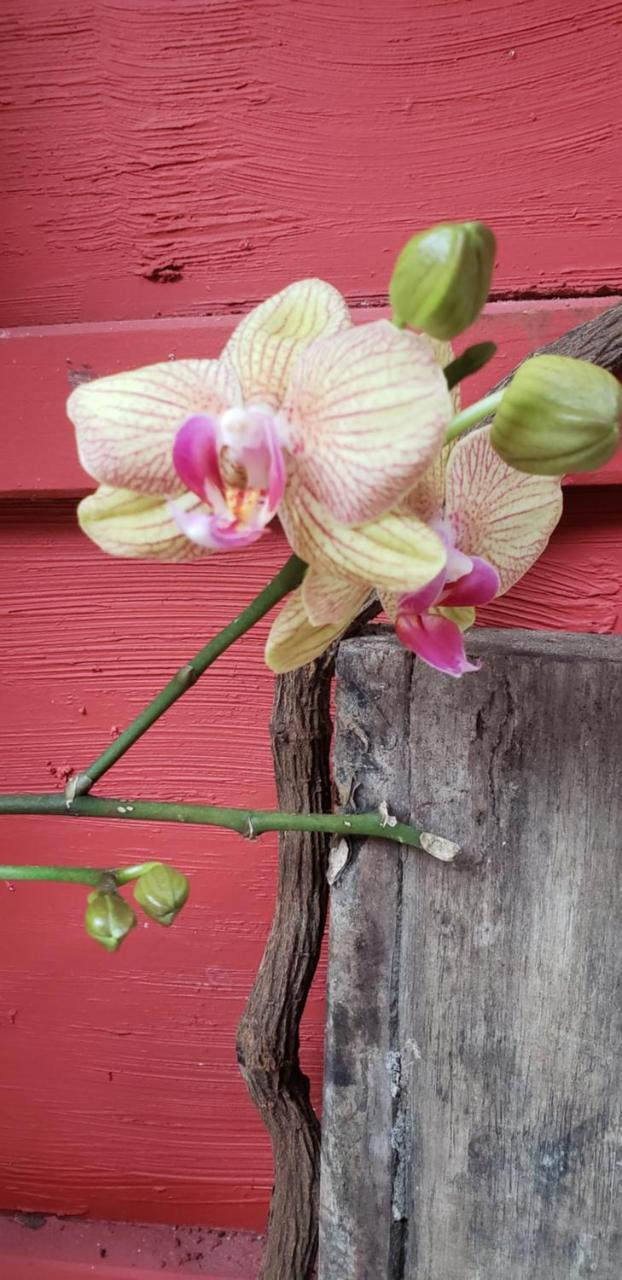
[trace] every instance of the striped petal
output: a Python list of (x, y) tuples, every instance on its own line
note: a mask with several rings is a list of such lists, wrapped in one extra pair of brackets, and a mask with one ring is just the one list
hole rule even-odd
[[(90, 539), (106, 553), (116, 556), (171, 561), (193, 560), (205, 552), (182, 534), (172, 516), (167, 501), (160, 497), (142, 495), (130, 490), (114, 488), (104, 485), (80, 502), (78, 509), (78, 519), (81, 527)], [(184, 494), (176, 502), (186, 513), (200, 508), (199, 500), (192, 494)]]
[(265, 658), (267, 665), (277, 673), (283, 673), (304, 665), (321, 655), (331, 643), (344, 633), (360, 609), (360, 603), (346, 616), (339, 621), (316, 627), (309, 621), (302, 597), (303, 592), (299, 589), (291, 595), (273, 623), (266, 645)]
[(393, 507), (430, 465), (441, 446), (453, 410), (446, 382), (426, 337), (398, 329), (382, 319), (313, 343), (295, 364), (283, 408), (291, 431), (291, 447), (306, 485), (338, 521), (347, 524), (369, 522)]
[(259, 403), (274, 408), (282, 403), (293, 365), (303, 350), (316, 339), (350, 327), (351, 321), (346, 302), (337, 290), (321, 280), (309, 279), (292, 284), (251, 311), (238, 325), (224, 351), (223, 357), (234, 370), (246, 403)]
[(370, 588), (366, 584), (354, 583), (338, 577), (326, 569), (311, 565), (305, 575), (301, 589), (302, 597), (308, 619), (314, 626), (322, 626), (356, 614), (362, 609), (371, 594)]
[(447, 464), (450, 453), (456, 446), (451, 444), (441, 450), (416, 484), (407, 494), (400, 504), (400, 509), (417, 516), (426, 521), (430, 521), (440, 517), (444, 507), (445, 495), (445, 481)]
[(338, 523), (295, 477), (287, 489), (279, 514), (292, 549), (306, 562), (325, 568), (333, 575), (357, 583), (372, 584), (390, 590), (405, 591), (418, 589), (439, 573), (446, 563), (446, 550), (440, 537), (418, 518), (392, 513), (354, 529)]
[(240, 403), (240, 391), (231, 368), (219, 360), (193, 360), (162, 363), (98, 379), (78, 386), (69, 397), (67, 411), (76, 428), (79, 457), (84, 469), (100, 482), (114, 487), (129, 488), (148, 494), (179, 494), (185, 488), (173, 465), (173, 444), (176, 433), (184, 421), (193, 414), (217, 415)]
[(499, 594), (504, 593), (525, 573), (543, 551), (561, 515), (562, 499), (559, 478), (524, 474), (511, 468), (495, 453), (490, 444), (490, 428), (484, 427), (459, 440), (450, 454), (446, 479), (446, 514), (455, 528), (457, 545), (468, 555), (481, 556), (493, 566), (499, 575)]

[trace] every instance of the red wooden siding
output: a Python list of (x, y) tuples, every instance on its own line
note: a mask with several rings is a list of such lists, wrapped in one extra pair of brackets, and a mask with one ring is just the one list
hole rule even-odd
[[(173, 568), (107, 560), (76, 529), (74, 500), (90, 483), (78, 466), (63, 409), (70, 378), (85, 367), (99, 374), (170, 356), (215, 354), (246, 304), (306, 273), (321, 274), (345, 290), (361, 321), (381, 312), (392, 255), (412, 229), (442, 217), (485, 216), (499, 233), (498, 297), (477, 328), (500, 343), (498, 359), (468, 387), (473, 396), (534, 347), (607, 306), (621, 289), (619, 210), (622, 180), (617, 159), (620, 35), (618, 3), (532, 0), (333, 0), (176, 0), (5, 0), (0, 20), (9, 83), (3, 118), (7, 215), (4, 232), (2, 340), (6, 416), (0, 481), (1, 789), (61, 789), (67, 772), (92, 758), (180, 664), (269, 578), (286, 553), (278, 533), (245, 554)], [(23, 817), (0, 824), (3, 860), (111, 863), (158, 853), (192, 875), (192, 900), (172, 932), (146, 924), (111, 958), (84, 938), (82, 889), (0, 886), (0, 1206), (166, 1222), (262, 1227), (272, 1178), (268, 1145), (236, 1072), (234, 1031), (266, 938), (274, 889), (274, 840), (248, 844), (227, 833), (138, 824), (69, 822)], [(101, 793), (273, 804), (268, 726), (272, 682), (260, 659), (267, 621), (216, 667), (101, 784)], [(510, 595), (483, 613), (483, 622), (607, 632), (622, 630), (622, 465), (618, 457), (596, 477), (567, 489), (565, 517), (542, 560)], [(302, 1046), (317, 1098), (320, 1086), (323, 980), (320, 974), (308, 1009)]]
[(9, 93), (4, 114), (8, 166), (5, 243), (10, 324), (202, 314), (244, 304), (305, 274), (322, 274), (357, 300), (384, 297), (390, 260), (412, 228), (447, 217), (481, 216), (498, 230), (500, 247), (496, 290), (501, 294), (578, 294), (622, 289), (617, 222), (621, 194), (618, 77), (622, 45), (618, 0), (414, 0), (332, 0), (18, 0), (4, 0), (1, 24), (8, 46)]

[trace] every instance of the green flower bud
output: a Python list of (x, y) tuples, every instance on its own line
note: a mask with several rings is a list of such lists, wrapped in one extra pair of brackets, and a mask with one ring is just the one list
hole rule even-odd
[(88, 903), (85, 915), (85, 926), (88, 934), (112, 953), (117, 950), (122, 941), (136, 924), (136, 916), (131, 906), (117, 893), (97, 890), (88, 895)]
[(572, 472), (593, 470), (604, 464), (613, 454), (618, 446), (622, 413), (622, 388), (616, 379), (606, 370), (582, 360), (552, 355), (533, 356), (521, 366), (503, 395), (492, 426), (491, 444), (504, 461), (517, 470), (532, 474), (559, 476)]
[(164, 864), (157, 864), (137, 880), (134, 892), (134, 897), (145, 913), (160, 924), (166, 926), (171, 925), (175, 917), (188, 898), (190, 886), (188, 880), (184, 874)]
[(482, 222), (440, 224), (418, 234), (409, 241), (398, 256), (389, 287), (389, 294), (396, 324), (401, 327), (409, 326), (423, 331), (436, 339), (449, 340), (467, 329), (478, 316), (488, 296), (494, 263), (496, 244), (493, 232)]

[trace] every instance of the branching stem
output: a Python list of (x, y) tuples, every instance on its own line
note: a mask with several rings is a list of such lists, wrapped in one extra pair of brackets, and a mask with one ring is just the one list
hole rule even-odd
[[(249, 839), (274, 831), (318, 831), (347, 837), (387, 839), (400, 844), (425, 849), (430, 837), (415, 826), (387, 819), (386, 813), (330, 814), (305, 814), (146, 800), (131, 800), (81, 796), (69, 802), (60, 794), (14, 794), (0, 796), (0, 814), (32, 814), (89, 818), (106, 818), (215, 826), (232, 830)], [(3, 875), (0, 867), (0, 878), (11, 878)]]
[(87, 794), (95, 784), (199, 678), (229, 647), (256, 624), (281, 600), (299, 585), (307, 566), (294, 554), (276, 575), (248, 606), (230, 623), (201, 649), (193, 659), (182, 666), (169, 682), (109, 746), (86, 768), (70, 779), (66, 791), (68, 800)]

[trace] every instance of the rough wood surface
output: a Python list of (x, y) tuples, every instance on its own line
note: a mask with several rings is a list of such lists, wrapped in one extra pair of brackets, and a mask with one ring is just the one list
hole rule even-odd
[[(271, 1138), (275, 1173), (265, 1254), (261, 1271), (261, 1280), (308, 1280), (313, 1271), (317, 1253), (317, 1207), (319, 1192), (320, 1125), (310, 1099), (309, 1082), (299, 1063), (300, 1021), (319, 958), (327, 905), (326, 861), (329, 841), (320, 833), (284, 832), (279, 838), (279, 867), (276, 906), (267, 946), (237, 1036), (238, 1060), (252, 1099), (259, 1111)], [(330, 749), (332, 726), (330, 711), (330, 661), (321, 659), (307, 667), (277, 679), (271, 730), (279, 807), (287, 811), (325, 811), (331, 809)]]
[[(343, 645), (339, 656), (336, 770), (342, 802), (386, 803), (464, 844), (463, 865), (446, 868), (419, 854), (389, 855), (384, 846), (370, 842), (358, 848), (333, 891), (330, 962), (321, 1243), (321, 1280), (584, 1280), (618, 1280), (622, 1226), (614, 1190), (622, 1156), (619, 1139), (619, 862), (622, 803), (619, 782), (622, 711), (622, 639), (482, 630), (471, 635), (467, 649), (485, 663), (479, 675), (455, 683), (408, 657), (386, 633)], [(374, 743), (379, 731), (390, 752), (392, 769)]]
[(0, 54), (5, 64), (2, 126), (4, 162), (3, 317), (8, 324), (199, 314), (234, 308), (308, 274), (325, 276), (358, 300), (385, 297), (391, 259), (413, 230), (445, 217), (484, 217), (496, 228), (500, 247), (496, 287), (502, 293), (548, 296), (620, 289), (619, 224), (622, 175), (619, 159), (621, 33), (617, 0), (477, 0), (394, 0), (389, 8), (380, 0), (143, 0), (4, 0), (0, 22)]

